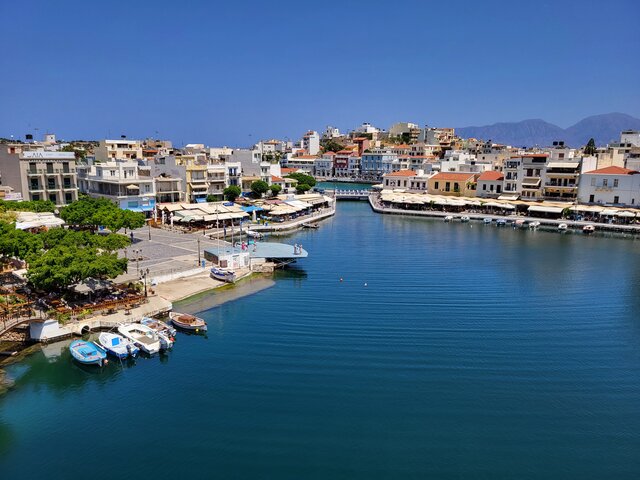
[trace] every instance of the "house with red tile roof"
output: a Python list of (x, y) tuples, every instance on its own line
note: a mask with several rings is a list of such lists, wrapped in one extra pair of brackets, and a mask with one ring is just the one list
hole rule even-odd
[(495, 171), (483, 171), (480, 175), (477, 180), (476, 196), (487, 198), (497, 198), (502, 193), (504, 180), (504, 176), (501, 172)]
[(578, 189), (578, 202), (583, 203), (636, 207), (640, 207), (640, 172), (617, 166), (611, 166), (586, 172), (580, 175), (580, 179)]

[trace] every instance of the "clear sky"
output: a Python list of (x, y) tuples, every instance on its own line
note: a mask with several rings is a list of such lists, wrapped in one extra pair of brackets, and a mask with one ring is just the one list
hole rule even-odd
[(53, 131), (62, 139), (116, 137), (124, 133), (131, 138), (158, 136), (182, 143), (243, 146), (265, 137), (298, 138), (308, 129), (323, 130), (328, 123), (346, 130), (367, 121), (384, 128), (397, 121), (409, 121), (436, 126), (466, 126), (539, 117), (565, 128), (588, 115), (618, 111), (640, 117), (640, 0), (576, 1), (321, 1), (147, 1), (1, 0), (0, 5), (0, 136)]

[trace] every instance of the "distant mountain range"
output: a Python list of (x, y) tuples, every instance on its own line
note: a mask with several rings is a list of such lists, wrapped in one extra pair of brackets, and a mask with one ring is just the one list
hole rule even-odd
[(621, 113), (605, 114), (590, 116), (565, 129), (540, 119), (534, 119), (517, 122), (499, 123), (486, 126), (456, 128), (456, 134), (464, 138), (474, 138), (496, 142), (518, 147), (549, 146), (556, 140), (564, 141), (567, 146), (578, 147), (585, 145), (590, 138), (594, 138), (597, 145), (605, 145), (613, 141), (619, 140), (620, 132), (624, 130), (640, 130), (640, 119)]

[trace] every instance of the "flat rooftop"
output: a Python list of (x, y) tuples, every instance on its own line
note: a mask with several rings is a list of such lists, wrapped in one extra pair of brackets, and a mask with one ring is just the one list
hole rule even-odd
[[(248, 246), (248, 251), (251, 258), (259, 258), (279, 260), (290, 259), (305, 258), (309, 255), (305, 249), (299, 249), (294, 253), (294, 245), (270, 242), (259, 242)], [(216, 247), (209, 247), (204, 250), (219, 257), (218, 253), (225, 254), (242, 253), (241, 248), (237, 247), (221, 246), (220, 248)]]

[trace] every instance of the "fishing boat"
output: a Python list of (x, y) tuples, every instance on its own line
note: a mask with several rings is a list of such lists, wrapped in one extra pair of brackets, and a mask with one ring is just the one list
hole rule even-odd
[(529, 228), (534, 230), (538, 228), (541, 224), (541, 222), (537, 221), (533, 221), (528, 224)]
[(583, 226), (583, 233), (588, 234), (593, 233), (595, 230), (595, 226), (591, 224), (590, 224)]
[(501, 218), (496, 220), (496, 225), (500, 227), (502, 227), (506, 226), (507, 222), (505, 219), (504, 219)]
[(319, 228), (319, 224), (317, 223), (305, 223), (301, 225), (303, 228), (312, 229), (317, 229)]
[(108, 363), (106, 356), (107, 356), (106, 351), (94, 343), (89, 341), (79, 340), (73, 340), (69, 347), (70, 352), (74, 359), (83, 364), (90, 365), (95, 365), (102, 366)]
[(558, 225), (558, 230), (561, 231), (567, 231), (568, 229), (568, 225), (566, 223), (562, 223)]
[(118, 334), (107, 332), (101, 332), (98, 338), (98, 344), (105, 349), (107, 353), (112, 355), (120, 359), (124, 359), (130, 357), (128, 356), (135, 357), (139, 354), (140, 349), (130, 340)]
[(460, 220), (462, 221), (460, 222), (466, 223), (470, 221), (470, 217), (468, 216), (462, 216)]
[(485, 225), (490, 224), (492, 223), (492, 219), (487, 217), (488, 218), (484, 218), (483, 221)]
[(514, 228), (526, 228), (527, 226), (527, 222), (523, 219), (516, 219), (514, 223)]
[(130, 324), (126, 325), (120, 325), (118, 328), (118, 332), (123, 336), (131, 341), (144, 352), (151, 355), (159, 352), (161, 348), (161, 343), (159, 338), (157, 332), (142, 324)]
[(175, 337), (177, 332), (175, 328), (163, 321), (156, 319), (148, 317), (143, 317), (140, 323), (152, 329), (159, 333), (162, 333), (166, 335), (171, 337)]
[(198, 317), (192, 315), (175, 312), (170, 312), (170, 317), (173, 324), (177, 327), (185, 330), (198, 332), (199, 331), (207, 331), (207, 326), (206, 322), (202, 319)]
[(453, 221), (454, 217), (450, 215), (448, 215), (444, 217), (444, 221), (446, 222), (450, 222)]
[(215, 279), (230, 283), (234, 283), (236, 279), (236, 275), (234, 271), (221, 269), (222, 268), (212, 267), (211, 270), (211, 276)]

